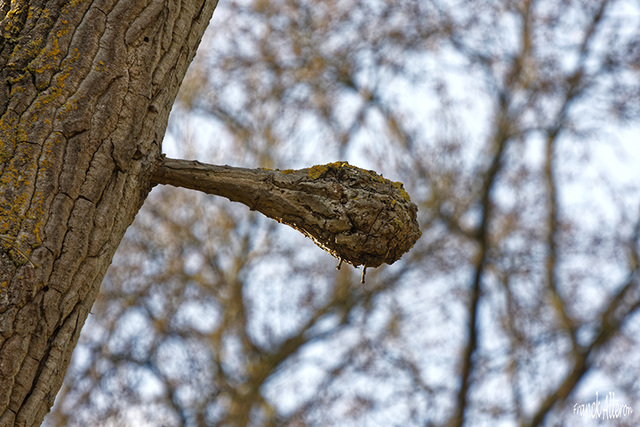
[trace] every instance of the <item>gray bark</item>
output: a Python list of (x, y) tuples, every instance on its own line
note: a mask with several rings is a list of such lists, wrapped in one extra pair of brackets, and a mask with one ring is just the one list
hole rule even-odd
[(421, 233), (416, 219), (417, 209), (400, 183), (389, 181), (376, 173), (352, 166), (344, 161), (297, 170), (281, 170), (249, 169), (224, 166), (208, 165), (194, 161), (164, 159), (151, 177), (154, 183), (167, 184), (200, 190), (210, 194), (222, 196), (245, 205), (302, 232), (319, 246), (339, 259), (355, 266), (376, 267), (384, 263), (392, 264), (414, 245)]
[(82, 327), (96, 297), (104, 275), (125, 232), (154, 183), (179, 185), (229, 197), (299, 230), (335, 256), (354, 265), (375, 266), (396, 261), (420, 237), (416, 221), (416, 208), (400, 185), (371, 172), (338, 163), (294, 171), (265, 171), (213, 166), (161, 158), (161, 145), (171, 105), (217, 2), (209, 0), (36, 0), (11, 2), (0, 0), (0, 251), (0, 426), (38, 426), (54, 402)]
[(101, 0), (70, 1), (54, 0), (0, 1), (0, 220), (0, 426), (38, 426), (48, 411), (63, 380), (76, 341), (118, 244), (150, 189), (149, 177), (160, 153), (168, 115), (181, 82), (217, 2), (209, 0)]

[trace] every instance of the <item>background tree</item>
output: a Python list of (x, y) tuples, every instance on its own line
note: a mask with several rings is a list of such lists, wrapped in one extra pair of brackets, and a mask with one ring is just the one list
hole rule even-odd
[(334, 270), (335, 261), (295, 234), (236, 205), (199, 194), (167, 188), (155, 189), (124, 241), (93, 310), (54, 413), (47, 420), (52, 425), (84, 425), (101, 419), (120, 424), (181, 425), (406, 425), (506, 423), (583, 425), (586, 419), (574, 414), (574, 403), (589, 402), (609, 391), (636, 412), (615, 420), (618, 425), (637, 425), (640, 288), (637, 279), (640, 198), (636, 148), (640, 95), (640, 15), (636, 4), (623, 1), (483, 1), (464, 4), (430, 1), (259, 1), (225, 2), (181, 91), (167, 143), (175, 153), (213, 162), (250, 166), (293, 168), (342, 158), (404, 181), (418, 208), (423, 235), (411, 252), (393, 266), (372, 271), (362, 287), (350, 269)]

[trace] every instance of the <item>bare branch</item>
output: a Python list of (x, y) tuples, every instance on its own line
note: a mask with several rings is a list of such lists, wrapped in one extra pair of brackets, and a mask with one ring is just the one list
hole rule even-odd
[(416, 218), (417, 208), (399, 182), (393, 182), (372, 171), (365, 170), (352, 166), (344, 161), (297, 170), (282, 170), (250, 169), (225, 166), (208, 165), (195, 161), (178, 160), (164, 158), (151, 179), (157, 184), (166, 184), (198, 190), (209, 194), (218, 195), (243, 204), (279, 222), (289, 225), (313, 240), (317, 245), (339, 259), (355, 266), (376, 267), (383, 263), (392, 264), (413, 246), (421, 234)]

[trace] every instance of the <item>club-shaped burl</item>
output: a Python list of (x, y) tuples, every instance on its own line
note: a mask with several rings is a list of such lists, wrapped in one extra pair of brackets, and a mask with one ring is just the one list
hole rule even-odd
[(200, 162), (163, 158), (152, 175), (153, 184), (166, 184), (194, 189), (224, 197), (243, 204), (279, 222), (284, 223), (298, 230), (311, 239), (319, 246), (340, 260), (356, 266), (363, 265), (363, 274), (367, 267), (377, 267), (383, 263), (392, 264), (413, 246), (421, 234), (416, 218), (417, 206), (413, 203), (401, 183), (391, 181), (374, 172), (352, 166), (345, 162), (338, 162), (297, 170), (280, 170), (252, 169), (204, 164)]

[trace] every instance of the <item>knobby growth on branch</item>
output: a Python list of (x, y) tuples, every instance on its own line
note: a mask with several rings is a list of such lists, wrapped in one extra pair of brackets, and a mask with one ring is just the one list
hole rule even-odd
[(199, 162), (164, 158), (154, 173), (152, 180), (157, 184), (166, 184), (198, 190), (239, 202), (301, 232), (312, 240), (320, 247), (339, 259), (355, 266), (363, 265), (363, 281), (366, 267), (377, 267), (384, 263), (392, 264), (413, 246), (421, 234), (416, 217), (417, 207), (411, 200), (401, 183), (391, 181), (372, 171), (361, 169), (344, 162), (338, 162), (296, 170), (283, 170), (253, 169), (203, 164)]

